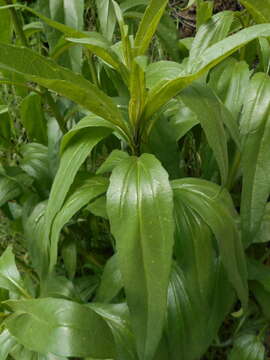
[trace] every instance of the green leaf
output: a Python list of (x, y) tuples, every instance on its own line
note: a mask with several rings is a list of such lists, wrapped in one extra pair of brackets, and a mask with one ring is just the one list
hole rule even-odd
[(240, 2), (250, 13), (254, 19), (257, 23), (269, 23), (270, 21), (270, 1), (268, 0), (260, 1), (262, 0), (240, 0)]
[(192, 69), (187, 73), (173, 79), (166, 81), (152, 89), (149, 93), (143, 116), (147, 119), (153, 116), (153, 114), (157, 111), (172, 98), (178, 94), (182, 90), (204, 74), (209, 70), (242, 47), (251, 41), (259, 37), (265, 37), (270, 36), (270, 29), (268, 25), (262, 24), (264, 25), (255, 25), (250, 27), (230, 36), (224, 40), (220, 41), (206, 49), (192, 64)]
[(223, 185), (225, 184), (228, 176), (228, 161), (227, 142), (226, 133), (223, 124), (227, 126), (233, 138), (238, 144), (240, 143), (238, 127), (235, 121), (229, 112), (217, 97), (213, 91), (206, 85), (196, 83), (184, 90), (181, 94), (181, 99), (187, 107), (189, 107), (196, 115), (205, 133), (209, 145), (212, 149), (219, 167)]
[(129, 120), (133, 125), (135, 129), (138, 128), (141, 117), (145, 103), (146, 94), (145, 81), (145, 71), (147, 63), (147, 58), (142, 56), (140, 57), (136, 57), (132, 63), (132, 66), (130, 78), (130, 85), (129, 90), (130, 90), (129, 113)]
[(5, 149), (9, 147), (10, 147), (11, 133), (11, 121), (8, 109), (8, 106), (4, 105), (1, 105), (1, 101), (0, 103), (0, 149)]
[[(79, 75), (65, 68), (58, 65), (53, 61), (38, 54), (29, 49), (10, 45), (0, 44), (0, 68), (9, 70), (23, 75), (29, 80), (37, 83), (60, 94), (81, 105), (81, 106), (106, 119), (113, 124), (124, 127), (122, 117), (117, 107), (114, 103), (112, 99), (94, 85)], [(34, 67), (28, 65), (35, 63)]]
[(26, 246), (28, 250), (31, 257), (32, 264), (37, 273), (41, 276), (43, 269), (48, 269), (48, 252), (47, 245), (44, 241), (44, 219), (45, 213), (47, 206), (47, 201), (44, 201), (37, 204), (26, 219), (24, 223), (25, 240)]
[(172, 182), (172, 187), (175, 195), (179, 196), (185, 205), (197, 213), (211, 229), (217, 241), (222, 262), (226, 270), (229, 279), (242, 302), (243, 306), (246, 307), (248, 302), (247, 272), (246, 263), (243, 247), (239, 235), (235, 220), (236, 215), (232, 201), (228, 193), (215, 184), (204, 180), (193, 178), (177, 180)]
[(29, 140), (35, 142), (35, 141), (47, 145), (47, 132), (45, 120), (42, 107), (41, 98), (37, 93), (32, 92), (21, 102), (20, 109), (21, 121), (27, 133)]
[(224, 11), (215, 15), (205, 24), (201, 26), (199, 30), (198, 30), (191, 47), (189, 60), (189, 64), (192, 65), (193, 62), (196, 61), (198, 56), (202, 55), (205, 50), (211, 46), (224, 39), (228, 34), (232, 24), (234, 17), (234, 13), (230, 11)]
[[(199, 254), (195, 255), (196, 249), (200, 245), (205, 248), (205, 244), (200, 241), (208, 238), (206, 248), (209, 247), (209, 239), (206, 232), (201, 238), (199, 225), (201, 220), (196, 224), (198, 217), (194, 216), (195, 224), (192, 219), (190, 223), (196, 227), (187, 230), (192, 237), (192, 245), (188, 247), (194, 247), (194, 252), (190, 259), (187, 260), (190, 266), (181, 269), (181, 267), (175, 264), (171, 275), (171, 279), (168, 292), (168, 308), (166, 330), (166, 340), (168, 344), (168, 352), (170, 360), (178, 360), (179, 358), (187, 360), (195, 360), (202, 357), (216, 335), (222, 322), (229, 311), (232, 304), (233, 298), (231, 288), (227, 280), (221, 263), (216, 259), (207, 257), (207, 260), (200, 258)], [(200, 293), (197, 282), (200, 278), (189, 276), (189, 271), (202, 273), (198, 274), (201, 279), (205, 278), (203, 283), (206, 287), (201, 289), (204, 293)], [(207, 265), (211, 265), (211, 275), (209, 278), (205, 277), (203, 262)], [(195, 228), (197, 229), (194, 233), (195, 237), (192, 236), (192, 232)]]
[(99, 288), (98, 288), (95, 300), (97, 302), (111, 302), (118, 293), (119, 293), (123, 286), (123, 283), (121, 274), (118, 263), (117, 254), (115, 254), (108, 260), (104, 268)]
[(106, 192), (108, 185), (108, 179), (101, 177), (91, 177), (87, 172), (78, 177), (75, 181), (65, 201), (60, 210), (55, 217), (52, 224), (50, 242), (50, 269), (52, 270), (57, 263), (58, 245), (59, 238), (61, 230), (66, 223), (82, 208), (95, 199)]
[(114, 344), (111, 333), (104, 320), (88, 307), (77, 303), (62, 299), (45, 298), (25, 301), (7, 301), (6, 303), (15, 313), (6, 319), (5, 323), (7, 328), (20, 344), (24, 345), (27, 349), (45, 354), (49, 352), (59, 356), (76, 357), (85, 357), (89, 356), (101, 359), (113, 358), (115, 354)]
[(109, 128), (103, 127), (97, 127), (97, 123), (93, 124), (90, 117), (85, 119), (80, 122), (68, 133), (64, 137), (62, 143), (62, 155), (59, 168), (54, 181), (51, 191), (45, 218), (44, 241), (46, 244), (49, 240), (52, 224), (55, 217), (64, 204), (65, 199), (70, 187), (71, 186), (80, 167), (89, 155), (96, 144), (109, 135), (113, 131)]
[(96, 173), (97, 175), (101, 175), (102, 174), (112, 172), (112, 171), (121, 161), (125, 160), (129, 157), (128, 153), (120, 150), (115, 149), (117, 150), (113, 150), (108, 157), (98, 169)]
[(249, 85), (249, 79), (250, 75), (249, 68), (247, 63), (243, 61), (239, 62), (233, 58), (229, 58), (223, 62), (211, 71), (209, 85), (217, 94), (221, 100), (234, 117), (236, 121), (238, 121), (245, 97), (246, 93), (246, 90)]
[(20, 167), (30, 176), (36, 180), (38, 188), (38, 190), (44, 192), (48, 197), (50, 187), (52, 182), (52, 176), (50, 172), (49, 165), (48, 152), (48, 148), (42, 144), (36, 143), (28, 143), (22, 145), (21, 150), (22, 159), (20, 163)]
[(9, 354), (14, 347), (16, 343), (16, 341), (10, 334), (8, 330), (4, 330), (0, 335), (0, 359), (2, 360), (6, 360)]
[(116, 19), (113, 5), (111, 0), (96, 0), (95, 2), (97, 7), (98, 15), (99, 22), (102, 34), (110, 41), (111, 41), (113, 36), (116, 23)]
[[(9, 10), (4, 10), (6, 11), (2, 11), (0, 15), (1, 16), (0, 29), (0, 42), (8, 43), (11, 41), (12, 33), (12, 25), (11, 16)], [(0, 0), (0, 6), (6, 5), (5, 1), (4, 0)]]
[(235, 342), (232, 350), (229, 355), (228, 360), (264, 360), (265, 358), (265, 348), (262, 342), (257, 335), (243, 335), (238, 338), (237, 338)]
[(196, 14), (196, 23), (197, 29), (198, 29), (210, 19), (213, 13), (213, 8), (214, 4), (213, 1), (199, 1), (197, 5)]
[(262, 221), (261, 226), (253, 242), (258, 243), (266, 243), (270, 241), (270, 204), (269, 202), (266, 204), (265, 211)]
[(167, 5), (168, 0), (150, 0), (149, 4), (147, 7), (136, 34), (134, 45), (135, 52), (135, 56), (144, 55), (147, 50), (158, 25)]
[(0, 259), (0, 288), (2, 288), (6, 289), (17, 296), (20, 296), (29, 297), (24, 289), (24, 285), (15, 263), (15, 258), (12, 252), (12, 248), (8, 247), (2, 255)]
[(121, 73), (126, 77), (127, 75), (127, 71), (125, 67), (122, 63), (117, 54), (112, 50), (109, 42), (101, 35), (98, 33), (92, 32), (87, 34), (89, 36), (82, 38), (83, 37), (78, 38), (74, 38), (70, 37), (67, 38), (68, 41), (73, 43), (82, 45), (98, 56), (106, 63), (110, 65)]
[(22, 190), (18, 183), (11, 178), (0, 175), (0, 207), (4, 205), (7, 201), (12, 200), (13, 200), (18, 197), (21, 193)]
[(129, 311), (127, 306), (124, 302), (123, 304), (89, 304), (90, 308), (92, 309), (104, 319), (110, 328), (114, 337), (116, 347), (117, 355), (116, 360), (124, 359), (133, 360), (139, 360), (136, 354), (136, 350), (134, 338), (131, 327), (130, 322)]
[(240, 130), (242, 138), (242, 157), (243, 179), (243, 186), (241, 202), (241, 214), (243, 237), (245, 244), (248, 245), (253, 242), (256, 235), (260, 228), (264, 214), (265, 208), (270, 192), (270, 163), (268, 153), (270, 150), (269, 140), (270, 132), (269, 100), (270, 90), (270, 78), (266, 74), (258, 73), (252, 79), (245, 95), (244, 107), (240, 123)]
[(107, 196), (107, 209), (110, 221), (112, 233), (116, 240), (117, 255), (131, 314), (131, 320), (135, 333), (139, 357), (143, 359), (152, 359), (160, 339), (165, 316), (167, 292), (171, 262), (174, 227), (172, 213), (173, 206), (171, 189), (168, 180), (168, 175), (154, 156), (144, 153), (140, 158), (132, 157), (120, 163), (113, 171)]

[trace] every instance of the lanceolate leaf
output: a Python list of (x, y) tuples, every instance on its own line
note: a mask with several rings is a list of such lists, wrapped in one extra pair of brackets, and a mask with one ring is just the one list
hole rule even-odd
[(172, 185), (175, 196), (178, 196), (185, 205), (197, 213), (211, 229), (218, 243), (221, 259), (226, 270), (229, 278), (244, 306), (247, 307), (248, 298), (247, 275), (246, 263), (243, 248), (236, 225), (235, 218), (236, 215), (233, 210), (233, 205), (230, 197), (225, 190), (221, 191), (219, 187), (213, 183), (203, 180), (190, 178), (172, 181)]
[(250, 13), (254, 19), (257, 23), (269, 23), (270, 21), (270, 1), (268, 0), (260, 1), (262, 0), (240, 0), (240, 2)]
[(213, 151), (219, 167), (223, 184), (225, 184), (228, 174), (228, 163), (227, 142), (226, 133), (223, 124), (224, 122), (231, 132), (232, 136), (237, 142), (239, 144), (240, 142), (239, 137), (239, 133), (237, 125), (230, 113), (220, 101), (208, 86), (200, 84), (193, 84), (181, 93), (181, 99), (184, 103), (187, 106), (195, 113), (206, 135), (209, 144)]
[(108, 186), (108, 182), (106, 178), (100, 177), (92, 177), (87, 173), (78, 177), (70, 191), (66, 200), (61, 209), (57, 214), (53, 222), (52, 226), (50, 244), (50, 269), (53, 270), (53, 268), (56, 264), (57, 260), (57, 248), (60, 232), (62, 228), (80, 209), (99, 196), (105, 193)]
[(205, 24), (201, 26), (196, 35), (191, 47), (189, 61), (190, 66), (192, 66), (192, 63), (197, 60), (197, 57), (201, 55), (207, 48), (224, 39), (228, 35), (234, 16), (233, 12), (229, 11), (224, 11), (219, 13), (214, 16)]
[[(196, 360), (202, 357), (216, 335), (220, 325), (229, 311), (233, 298), (232, 292), (225, 275), (222, 265), (218, 260), (213, 258), (210, 262), (212, 275), (204, 284), (205, 288), (203, 290), (211, 296), (201, 295), (194, 277), (192, 281), (186, 277), (191, 268), (183, 269), (179, 266), (175, 264), (172, 271), (168, 294), (168, 308), (166, 330), (166, 338), (168, 345), (168, 359), (173, 360), (183, 359), (188, 360)], [(200, 271), (203, 278), (204, 268), (197, 264), (193, 255), (189, 262)], [(192, 239), (204, 246), (200, 241), (200, 234), (197, 239)]]
[(129, 157), (128, 153), (123, 151), (117, 150), (113, 150), (108, 157), (104, 162), (99, 168), (96, 173), (99, 175), (107, 172), (111, 172), (120, 162), (128, 158)]
[[(9, 70), (23, 75), (28, 79), (37, 83), (47, 88), (55, 91), (79, 104), (85, 108), (100, 116), (114, 124), (123, 126), (121, 114), (112, 100), (112, 99), (94, 85), (79, 75), (63, 67), (59, 66), (52, 61), (36, 53), (29, 49), (10, 45), (0, 44), (0, 68)], [(30, 65), (35, 63), (35, 66)]]
[(209, 85), (217, 94), (221, 100), (234, 117), (235, 121), (238, 121), (243, 104), (246, 94), (246, 90), (249, 85), (249, 81), (250, 73), (249, 68), (247, 63), (243, 61), (239, 62), (233, 58), (229, 58), (211, 71)]
[(262, 342), (259, 338), (259, 337), (255, 335), (250, 334), (252, 335), (246, 334), (248, 335), (243, 335), (238, 338), (235, 342), (232, 350), (229, 355), (228, 360), (264, 360), (265, 358), (265, 348)]
[(96, 0), (96, 6), (97, 6), (99, 22), (102, 33), (107, 39), (111, 41), (112, 39), (116, 23), (116, 19), (112, 2), (112, 0)]
[(268, 154), (270, 150), (269, 138), (270, 134), (270, 117), (269, 113), (270, 79), (267, 75), (260, 73), (255, 75), (251, 81), (245, 98), (244, 107), (240, 123), (240, 129), (242, 137), (242, 156), (243, 178), (243, 185), (241, 205), (241, 215), (242, 221), (243, 239), (246, 245), (251, 243), (259, 230), (264, 214), (265, 208), (270, 191), (270, 160)]
[(14, 312), (5, 322), (8, 330), (17, 340), (20, 344), (24, 345), (27, 349), (45, 354), (50, 352), (59, 356), (76, 357), (91, 357), (99, 359), (103, 359), (114, 358), (115, 352), (113, 339), (110, 331), (104, 320), (88, 307), (77, 303), (62, 299), (47, 298), (24, 301), (8, 301), (7, 304)]
[(10, 178), (0, 175), (0, 207), (4, 205), (7, 201), (12, 200), (19, 196), (20, 195), (22, 190), (18, 184), (17, 182)]
[(165, 315), (167, 294), (172, 252), (174, 227), (172, 213), (173, 206), (172, 199), (172, 194), (167, 174), (158, 161), (153, 155), (144, 154), (140, 158), (132, 157), (120, 163), (113, 171), (107, 196), (107, 208), (112, 232), (116, 240), (117, 253), (119, 265), (122, 274), (124, 285), (131, 314), (132, 325), (134, 329), (139, 357), (146, 360), (152, 359), (160, 339)]
[(123, 286), (122, 278), (118, 263), (117, 254), (114, 254), (107, 262), (104, 268), (103, 274), (102, 275), (101, 282), (96, 295), (95, 301), (100, 302), (108, 303), (112, 301), (115, 296), (119, 293)]
[(149, 118), (173, 97), (190, 84), (216, 65), (249, 42), (259, 37), (265, 37), (270, 36), (270, 26), (266, 23), (261, 25), (255, 25), (243, 30), (242, 30), (215, 44), (206, 49), (192, 64), (192, 68), (190, 72), (173, 79), (167, 81), (157, 86), (150, 91), (144, 113), (144, 118)]
[(61, 208), (71, 185), (79, 169), (96, 144), (111, 133), (112, 130), (108, 128), (95, 126), (91, 127), (91, 121), (90, 124), (85, 121), (84, 126), (80, 123), (69, 133), (62, 140), (63, 150), (60, 165), (53, 184), (46, 213), (45, 222), (44, 240), (46, 244), (49, 239), (52, 223), (56, 215)]
[(135, 38), (134, 49), (135, 47), (135, 55), (137, 56), (144, 55), (147, 50), (150, 43), (165, 9), (168, 2), (168, 0), (150, 0), (148, 7), (147, 7), (141, 22)]

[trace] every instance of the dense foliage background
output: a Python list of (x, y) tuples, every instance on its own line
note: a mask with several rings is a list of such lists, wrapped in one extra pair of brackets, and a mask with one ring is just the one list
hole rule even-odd
[(124, 360), (263, 360), (269, 357), (270, 279), (270, 208), (269, 204), (270, 184), (270, 0), (230, 0), (179, 0), (42, 0), (24, 1), (0, 0), (0, 302), (0, 360), (64, 360), (70, 359), (99, 360), (103, 359)]

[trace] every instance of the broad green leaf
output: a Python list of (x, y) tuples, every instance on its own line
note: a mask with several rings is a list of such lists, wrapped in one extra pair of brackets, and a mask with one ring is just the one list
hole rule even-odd
[(244, 106), (240, 122), (240, 130), (242, 138), (242, 158), (243, 180), (243, 185), (241, 203), (241, 212), (243, 239), (246, 245), (248, 245), (253, 242), (256, 235), (260, 228), (269, 194), (270, 192), (270, 163), (268, 153), (270, 150), (269, 140), (270, 132), (269, 98), (270, 94), (270, 79), (266, 74), (258, 73), (252, 79), (246, 92)]
[(49, 352), (59, 356), (76, 357), (85, 357), (90, 356), (95, 358), (104, 359), (114, 357), (115, 352), (113, 339), (110, 331), (104, 320), (88, 307), (77, 303), (62, 299), (46, 298), (24, 301), (13, 301), (11, 300), (5, 303), (15, 312), (5, 322), (7, 328), (20, 344), (24, 345), (27, 349), (45, 354)]
[(240, 62), (233, 58), (229, 58), (223, 62), (215, 68), (213, 70), (210, 75), (209, 85), (217, 94), (221, 100), (234, 117), (236, 121), (238, 121), (245, 97), (247, 88), (249, 84), (249, 80), (250, 74), (247, 62), (242, 61)]
[(47, 144), (47, 127), (46, 125), (42, 107), (41, 98), (37, 93), (32, 92), (25, 98), (23, 100), (20, 105), (20, 109), (21, 121), (23, 125), (26, 130), (28, 137), (30, 141), (37, 142), (41, 143), (45, 145)]
[(77, 245), (74, 239), (69, 239), (63, 242), (61, 249), (61, 253), (63, 260), (65, 269), (68, 275), (69, 279), (73, 279), (75, 276), (77, 268)]
[(165, 316), (167, 294), (172, 252), (174, 227), (172, 213), (172, 194), (166, 171), (162, 168), (159, 162), (153, 155), (143, 154), (140, 158), (132, 157), (120, 163), (113, 171), (107, 196), (107, 209), (110, 221), (112, 233), (116, 240), (117, 254), (131, 316), (131, 320), (135, 335), (139, 357), (146, 360), (152, 359), (160, 339)]
[(9, 354), (14, 347), (16, 343), (16, 341), (10, 334), (8, 330), (5, 330), (0, 333), (0, 359), (2, 360), (6, 360)]
[(108, 185), (108, 179), (101, 177), (91, 177), (87, 172), (78, 177), (71, 188), (67, 197), (60, 211), (56, 215), (52, 224), (51, 234), (50, 241), (50, 268), (52, 271), (57, 262), (58, 246), (59, 237), (61, 230), (66, 223), (82, 208), (95, 199), (106, 192)]
[(234, 343), (233, 348), (230, 353), (228, 357), (228, 360), (264, 360), (266, 351), (264, 346), (262, 342), (258, 336), (250, 334), (251, 335), (247, 334), (248, 335), (242, 335), (238, 338), (236, 340)]
[(89, 304), (90, 308), (92, 309), (105, 320), (107, 324), (110, 328), (114, 337), (117, 354), (116, 360), (126, 359), (133, 360), (139, 360), (136, 354), (136, 350), (134, 338), (131, 327), (128, 306), (124, 303), (120, 304)]
[(233, 12), (229, 11), (224, 11), (215, 15), (205, 24), (201, 26), (196, 35), (192, 44), (190, 52), (189, 63), (192, 67), (192, 63), (197, 60), (197, 57), (201, 55), (208, 48), (218, 42), (224, 39), (228, 34), (233, 21), (234, 16)]
[(48, 298), (48, 297), (61, 299), (59, 298), (62, 298), (68, 300), (72, 300), (77, 302), (81, 302), (82, 301), (72, 281), (69, 280), (63, 276), (60, 276), (54, 273), (50, 276), (48, 276), (46, 280), (42, 282), (42, 288), (39, 297), (42, 298)]
[(123, 283), (121, 274), (118, 263), (117, 254), (114, 254), (107, 262), (104, 268), (99, 288), (98, 288), (95, 300), (97, 302), (111, 302), (118, 293), (119, 293), (123, 286)]
[(185, 72), (185, 67), (181, 64), (171, 61), (166, 61), (162, 60), (164, 61), (159, 61), (151, 64), (147, 67), (146, 72), (146, 87), (147, 89), (151, 89), (158, 85), (158, 84), (163, 82), (166, 81), (174, 79), (179, 76)]
[(246, 262), (243, 248), (235, 220), (236, 215), (232, 201), (228, 193), (215, 184), (204, 180), (193, 178), (177, 180), (172, 182), (172, 186), (175, 196), (179, 196), (184, 204), (191, 209), (196, 212), (211, 229), (217, 241), (222, 262), (226, 270), (229, 279), (242, 302), (243, 306), (247, 307), (248, 298), (247, 275)]
[(95, 1), (97, 8), (98, 14), (98, 18), (102, 34), (110, 41), (111, 41), (113, 36), (116, 23), (116, 19), (113, 5), (111, 0), (97, 0)]
[[(93, 112), (114, 124), (121, 125), (123, 120), (119, 111), (112, 99), (94, 85), (79, 75), (63, 67), (59, 66), (53, 61), (38, 54), (29, 49), (10, 45), (0, 44), (0, 68), (5, 69), (24, 75), (27, 79), (37, 83), (62, 95), (79, 104), (83, 107)], [(34, 62), (35, 66), (31, 66)]]
[(240, 0), (240, 2), (250, 13), (254, 19), (257, 23), (269, 23), (270, 21), (270, 1), (268, 0)]
[(52, 177), (50, 173), (49, 165), (48, 152), (48, 148), (40, 143), (28, 143), (21, 146), (21, 151), (22, 159), (20, 163), (20, 167), (30, 176), (36, 181), (38, 190), (47, 196), (49, 195), (49, 191), (52, 181)]
[(259, 52), (260, 64), (262, 71), (269, 73), (270, 59), (270, 44), (267, 38), (259, 38), (258, 40), (259, 48)]
[(11, 247), (8, 247), (5, 251), (0, 258), (0, 288), (2, 288), (7, 289), (10, 293), (15, 294), (17, 295), (15, 296), (21, 296), (28, 297), (28, 296), (24, 288), (24, 285), (15, 263), (15, 258), (12, 252), (12, 251)]
[(135, 56), (144, 55), (147, 50), (158, 25), (167, 5), (168, 0), (150, 0), (149, 4), (146, 9), (135, 38), (134, 46)]
[(206, 85), (196, 83), (184, 90), (181, 94), (181, 99), (187, 107), (189, 107), (197, 116), (197, 118), (201, 125), (205, 133), (209, 145), (212, 149), (219, 167), (222, 181), (225, 185), (228, 175), (228, 162), (227, 141), (225, 129), (223, 124), (225, 124), (229, 130), (233, 138), (238, 144), (240, 143), (238, 127), (234, 119), (212, 90)]
[(186, 74), (171, 80), (166, 81), (152, 89), (149, 93), (148, 98), (144, 112), (144, 117), (147, 119), (151, 117), (157, 111), (172, 98), (178, 94), (182, 90), (204, 74), (209, 70), (242, 47), (251, 41), (259, 37), (265, 37), (270, 36), (270, 27), (267, 23), (262, 25), (255, 25), (240, 31), (237, 33), (232, 35), (225, 39), (220, 41), (206, 49), (192, 64), (192, 68), (189, 73)]
[(121, 161), (125, 160), (129, 157), (128, 153), (123, 151), (117, 150), (113, 150), (108, 157), (98, 169), (96, 173), (98, 175), (105, 174), (103, 173), (111, 172)]
[[(212, 259), (208, 265), (211, 265), (212, 275), (209, 279), (205, 278), (204, 286), (208, 286), (203, 289), (211, 297), (199, 293), (195, 279), (190, 284), (190, 278), (185, 278), (191, 268), (181, 269), (179, 265), (174, 265), (168, 292), (168, 305), (166, 329), (166, 340), (168, 344), (168, 352), (170, 360), (178, 360), (179, 358), (187, 360), (196, 360), (202, 357), (216, 335), (222, 322), (229, 311), (232, 304), (233, 296), (220, 261)], [(205, 272), (200, 265), (203, 265), (203, 259), (196, 258), (202, 263), (197, 264), (193, 255), (189, 262), (198, 267), (197, 271)], [(200, 241), (204, 239), (199, 234), (192, 240), (197, 242), (204, 246)], [(198, 218), (195, 216), (195, 224)], [(197, 231), (200, 231), (197, 226)]]

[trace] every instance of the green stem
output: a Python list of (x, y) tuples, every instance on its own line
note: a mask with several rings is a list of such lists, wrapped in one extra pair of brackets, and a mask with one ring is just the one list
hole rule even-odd
[(99, 87), (99, 83), (98, 79), (95, 65), (93, 59), (93, 55), (89, 50), (87, 54), (88, 56), (88, 61), (91, 75), (93, 83), (98, 87)]
[[(28, 47), (28, 43), (27, 39), (23, 30), (23, 26), (21, 20), (16, 11), (14, 8), (10, 8), (9, 10), (12, 18), (12, 21), (14, 25), (15, 31), (19, 38), (22, 44), (23, 45), (27, 47)], [(11, 5), (13, 4), (12, 0), (5, 0), (5, 1), (7, 5)]]

